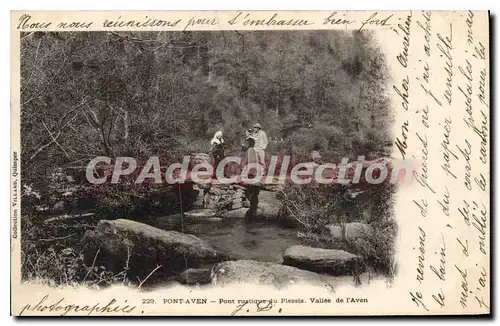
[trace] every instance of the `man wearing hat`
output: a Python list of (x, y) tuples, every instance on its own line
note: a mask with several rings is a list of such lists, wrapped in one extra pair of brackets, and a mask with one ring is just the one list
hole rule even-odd
[(266, 134), (262, 129), (261, 125), (259, 123), (255, 123), (253, 127), (254, 131), (252, 136), (255, 140), (255, 143), (254, 148), (257, 154), (258, 159), (260, 164), (265, 165), (265, 149), (267, 148), (268, 144), (268, 139)]

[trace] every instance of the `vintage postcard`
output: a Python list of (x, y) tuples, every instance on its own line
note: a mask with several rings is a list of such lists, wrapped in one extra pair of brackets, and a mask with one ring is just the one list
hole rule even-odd
[(16, 316), (291, 316), (388, 315), (489, 315), (491, 310), (490, 183), (490, 30), (488, 11), (338, 11), (11, 11), (11, 313)]

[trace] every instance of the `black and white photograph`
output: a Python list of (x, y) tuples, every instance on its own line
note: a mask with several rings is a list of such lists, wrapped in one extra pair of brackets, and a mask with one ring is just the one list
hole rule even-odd
[[(351, 163), (364, 156), (364, 167), (390, 155), (392, 115), (386, 93), (388, 74), (385, 58), (371, 32), (310, 31), (223, 31), (217, 32), (35, 32), (21, 35), (21, 144), (23, 225), (22, 278), (42, 280), (54, 285), (65, 284), (89, 285), (98, 288), (119, 282), (145, 287), (180, 282), (191, 286), (253, 280), (280, 287), (297, 279), (324, 279), (333, 284), (352, 283), (361, 285), (379, 277), (391, 279), (396, 271), (394, 258), (396, 226), (392, 207), (395, 185), (389, 183), (371, 184), (365, 181), (344, 183), (312, 180), (306, 184), (294, 183), (289, 172), (298, 164), (302, 164), (301, 172), (316, 168), (324, 163), (340, 164), (343, 157)], [(254, 163), (263, 167), (266, 178), (272, 156), (278, 169), (286, 157), (290, 162), (283, 182), (260, 180), (258, 184), (241, 181), (219, 182), (216, 174), (204, 176), (209, 182), (197, 183), (190, 179), (170, 184), (165, 177), (169, 164), (182, 161), (187, 154), (190, 166), (203, 161), (215, 167), (225, 158), (234, 158), (223, 169), (224, 176), (239, 175), (246, 165)], [(109, 158), (95, 164), (103, 171), (113, 171), (104, 182), (91, 182), (86, 174), (89, 162), (97, 157)]]
[[(240, 316), (442, 314), (490, 314), (490, 138), (488, 12), (473, 11), (441, 12), (421, 11), (244, 12), (14, 12), (12, 16), (11, 171), (11, 281), (15, 295), (15, 315)], [(36, 293), (31, 299), (20, 294)]]

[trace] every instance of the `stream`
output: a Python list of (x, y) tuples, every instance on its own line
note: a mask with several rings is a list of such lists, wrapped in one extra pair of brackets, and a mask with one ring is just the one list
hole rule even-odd
[(297, 236), (297, 230), (292, 228), (287, 228), (275, 223), (271, 223), (268, 221), (247, 221), (243, 218), (223, 219), (214, 218), (204, 219), (192, 219), (184, 217), (182, 221), (179, 214), (157, 218), (153, 226), (167, 230), (173, 230), (193, 235), (208, 242), (216, 249), (238, 259), (246, 259), (269, 262), (281, 263), (283, 254), (287, 248), (294, 245), (301, 244), (300, 240)]
[[(206, 241), (215, 248), (235, 258), (277, 263), (283, 263), (282, 255), (288, 247), (305, 243), (298, 238), (296, 229), (285, 227), (276, 223), (271, 223), (268, 221), (247, 221), (243, 218), (225, 219), (211, 218), (213, 219), (196, 219), (184, 218), (182, 224), (180, 214), (158, 217), (152, 225), (167, 230), (173, 230), (194, 235)], [(350, 275), (338, 276), (332, 276), (323, 274), (324, 279), (328, 281), (332, 286), (344, 286), (353, 284), (353, 277)], [(365, 272), (360, 275), (360, 279), (363, 284), (370, 283), (370, 279), (375, 278), (380, 279), (380, 275), (373, 275)]]

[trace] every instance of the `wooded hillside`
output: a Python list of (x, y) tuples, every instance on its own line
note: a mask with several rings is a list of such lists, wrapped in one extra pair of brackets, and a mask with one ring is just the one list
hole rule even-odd
[(210, 140), (216, 130), (222, 130), (229, 149), (238, 150), (245, 130), (258, 121), (271, 139), (270, 154), (280, 150), (304, 157), (314, 150), (320, 151), (325, 157), (362, 155), (376, 157), (388, 139), (388, 131), (392, 118), (384, 88), (389, 77), (384, 58), (371, 34), (366, 33), (329, 31), (251, 32), (225, 31), (221, 32), (78, 32), (50, 33), (36, 32), (23, 35), (21, 43), (21, 74), (22, 146), (23, 178), (32, 179), (30, 173), (55, 167), (83, 167), (95, 156), (131, 156), (138, 159), (153, 156), (176, 158), (191, 152), (207, 152)]

